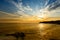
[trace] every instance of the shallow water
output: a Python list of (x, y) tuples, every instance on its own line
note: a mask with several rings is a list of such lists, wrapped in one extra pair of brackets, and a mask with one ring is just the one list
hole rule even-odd
[[(14, 36), (5, 36), (5, 34), (12, 34), (16, 32), (24, 32), (25, 35), (24, 40), (48, 40), (50, 39), (53, 38), (57, 40), (60, 39), (60, 25), (59, 24), (44, 24), (44, 23), (41, 23), (39, 24), (39, 23), (30, 23), (30, 24), (29, 23), (22, 23), (21, 25), (20, 23), (0, 23), (0, 40), (16, 40), (16, 38)], [(21, 37), (18, 39), (21, 40)], [(52, 35), (52, 34), (54, 34)], [(56, 33), (56, 34), (55, 34)], [(55, 36), (56, 35), (56, 36)]]

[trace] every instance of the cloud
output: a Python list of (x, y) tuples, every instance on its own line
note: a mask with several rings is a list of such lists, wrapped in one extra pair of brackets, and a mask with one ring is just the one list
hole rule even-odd
[(1, 11), (0, 12), (0, 18), (18, 18), (19, 16), (14, 14), (8, 13)]
[(56, 1), (50, 4), (49, 6), (49, 10), (53, 10), (60, 6), (60, 1), (58, 0), (56, 0)]
[(44, 6), (46, 7), (49, 2), (49, 0), (46, 0), (46, 2)]
[(31, 9), (30, 6), (26, 5), (28, 6), (24, 7), (24, 10), (31, 11), (32, 11), (32, 7)]
[[(60, 17), (59, 14), (60, 16), (60, 1), (58, 0), (54, 2), (49, 5), (47, 5), (47, 7), (40, 9), (41, 10), (36, 12), (39, 14), (36, 14), (37, 16), (40, 15), (42, 18), (42, 16), (46, 17), (44, 16), (49, 17)], [(47, 3), (48, 3), (48, 2), (47, 1)], [(58, 7), (58, 5), (59, 5), (59, 6)]]
[(29, 5), (25, 6), (23, 6), (21, 1), (19, 2), (18, 0), (18, 5), (16, 2), (12, 1), (10, 2), (15, 5), (20, 11), (23, 11), (27, 10), (32, 11), (32, 7), (31, 9)]
[[(37, 6), (36, 11), (32, 10), (34, 9), (29, 6), (30, 5), (23, 6), (23, 4), (22, 0), (18, 0), (18, 3), (14, 2), (14, 0), (5, 0), (8, 1), (10, 3), (11, 3), (17, 7), (18, 9), (16, 13), (14, 14), (16, 15), (26, 17), (31, 15), (27, 15), (29, 14), (40, 17), (46, 17), (44, 16), (48, 17), (52, 17), (55, 16), (52, 14), (56, 13), (57, 15), (58, 11), (60, 14), (59, 10), (60, 12), (60, 8), (59, 5), (57, 8), (57, 4), (58, 5), (60, 4), (60, 0), (56, 0), (56, 1), (48, 5), (47, 5), (50, 0), (46, 0), (46, 2), (44, 6), (44, 8), (40, 9), (39, 7), (39, 10)], [(41, 7), (42, 7), (42, 6), (41, 5)], [(52, 15), (53, 15), (53, 16), (52, 16)]]
[(17, 12), (13, 14), (20, 16), (28, 15), (23, 11), (28, 10), (32, 10), (29, 6), (25, 7), (26, 6), (22, 6), (22, 0), (16, 0), (18, 1), (18, 5), (14, 0), (5, 0), (5, 1), (14, 5), (18, 8)]
[(19, 2), (18, 4), (12, 0), (7, 1), (9, 0), (4, 0), (6, 1), (13, 4), (14, 5), (18, 8), (17, 12), (16, 12), (12, 14), (13, 13), (8, 13), (0, 11), (0, 13), (2, 13), (4, 14), (0, 14), (2, 15), (0, 17), (4, 17), (2, 18), (7, 17), (5, 18), (9, 17), (8, 18), (10, 17), (11, 18), (15, 17), (13, 18), (17, 17), (21, 17), (22, 15), (23, 18), (29, 15), (25, 14), (25, 12), (23, 12), (27, 9), (24, 10), (22, 4), (22, 2)]

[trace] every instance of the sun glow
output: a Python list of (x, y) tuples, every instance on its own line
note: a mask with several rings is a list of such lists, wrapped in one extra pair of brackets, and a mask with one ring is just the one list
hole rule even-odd
[(36, 11), (35, 15), (38, 17), (43, 18), (47, 18), (49, 16), (49, 12), (47, 8), (43, 9), (42, 9), (38, 11)]

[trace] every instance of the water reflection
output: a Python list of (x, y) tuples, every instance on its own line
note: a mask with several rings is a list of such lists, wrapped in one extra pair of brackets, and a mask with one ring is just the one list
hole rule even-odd
[[(4, 35), (9, 33), (10, 34), (17, 32), (25, 32), (23, 33), (27, 36), (24, 37), (24, 40), (42, 40), (40, 39), (44, 40), (48, 40), (53, 38), (58, 39), (60, 39), (60, 25), (56, 24), (42, 24), (44, 23), (37, 24), (39, 23), (35, 24), (36, 23), (30, 24), (22, 24), (12, 23), (14, 24), (10, 23), (6, 24), (7, 23), (3, 24), (0, 24), (0, 33), (1, 31), (0, 35), (2, 32), (3, 36), (0, 36), (0, 40), (15, 40), (16, 38), (12, 36), (4, 36)], [(21, 40), (21, 38), (18, 39)]]

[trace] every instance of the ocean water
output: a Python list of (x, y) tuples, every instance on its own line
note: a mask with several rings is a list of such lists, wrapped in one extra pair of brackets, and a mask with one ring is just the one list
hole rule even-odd
[(60, 40), (60, 25), (58, 24), (50, 24), (38, 23), (0, 23), (0, 40), (17, 40), (16, 37), (12, 36), (4, 36), (7, 34), (13, 34), (17, 32), (21, 33), (22, 31), (25, 35), (24, 39), (21, 39), (21, 37), (18, 38), (18, 40)]

